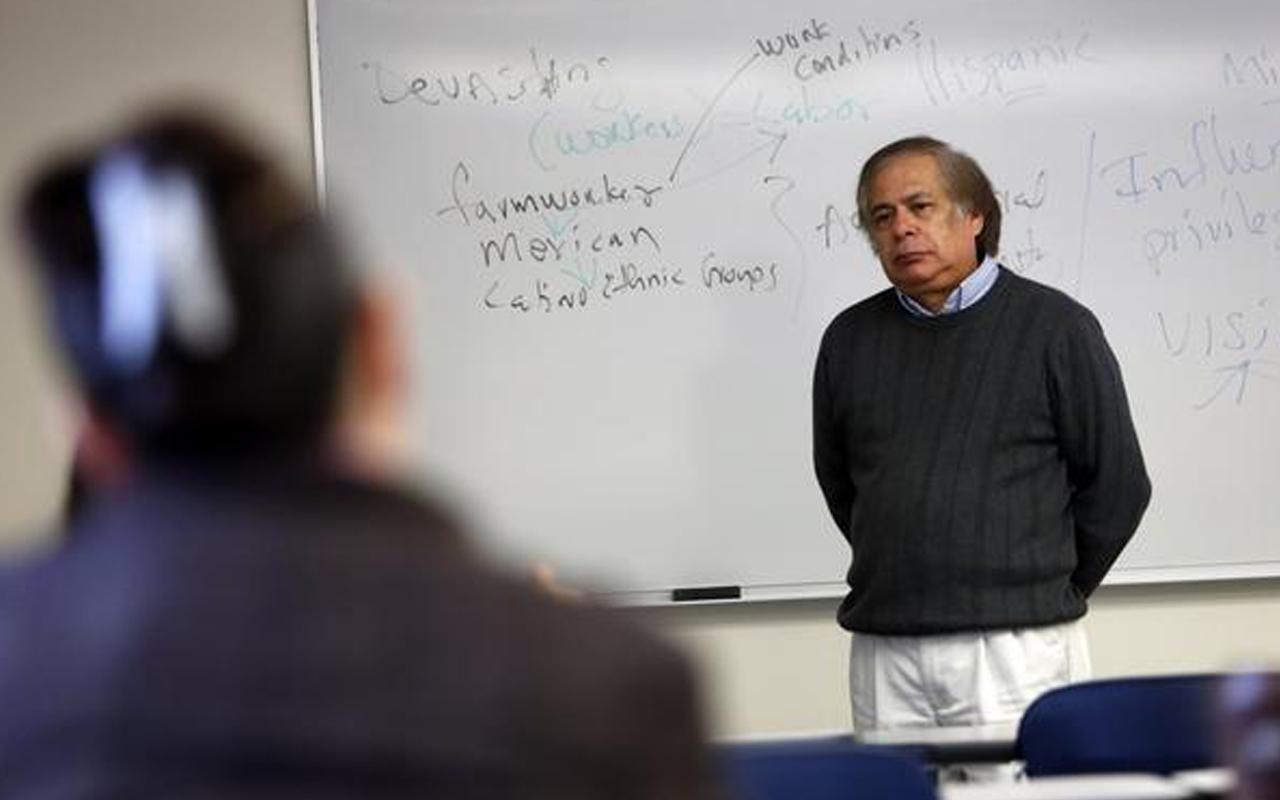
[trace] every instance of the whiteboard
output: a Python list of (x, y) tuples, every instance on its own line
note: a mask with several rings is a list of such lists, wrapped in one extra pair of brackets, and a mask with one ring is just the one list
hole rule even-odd
[(1273, 499), (1280, 452), (1280, 5), (1249, 0), (1002, 0), (790, 3), (563, 0), (313, 0), (310, 13), (317, 168), (322, 189), (402, 295), (413, 345), (413, 442), (427, 480), (460, 498), (494, 552), (515, 560), (546, 559), (571, 579), (643, 600), (662, 600), (675, 587), (738, 585), (748, 598), (839, 594), (849, 553), (823, 506), (811, 469), (810, 390), (818, 337), (838, 310), (888, 285), (852, 217), (856, 171), (874, 149), (906, 134), (929, 133), (972, 153), (991, 175), (1006, 213), (1000, 260), (1012, 270), (1067, 291), (1097, 313), (1122, 365), (1154, 487), (1153, 504), (1111, 583), (1280, 575), (1280, 513)]

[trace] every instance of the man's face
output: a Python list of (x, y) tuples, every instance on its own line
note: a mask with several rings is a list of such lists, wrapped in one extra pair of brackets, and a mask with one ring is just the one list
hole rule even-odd
[(890, 282), (900, 290), (936, 310), (956, 286), (977, 267), (977, 252), (975, 238), (983, 226), (983, 217), (962, 210), (950, 200), (934, 157), (927, 154), (906, 154), (891, 158), (881, 166), (870, 186), (869, 234), (875, 251)]

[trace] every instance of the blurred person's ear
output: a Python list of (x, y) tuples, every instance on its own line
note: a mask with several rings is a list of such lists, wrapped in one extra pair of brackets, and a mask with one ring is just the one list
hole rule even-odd
[(531, 584), (538, 590), (558, 601), (573, 603), (584, 601), (583, 592), (562, 582), (549, 562), (537, 561), (528, 566), (528, 576)]
[(81, 481), (82, 489), (89, 494), (99, 491), (122, 487), (130, 478), (133, 471), (131, 452), (126, 435), (104, 415), (93, 408), (88, 408), (76, 434), (72, 464), (76, 480)]
[(344, 466), (361, 473), (378, 475), (393, 471), (402, 466), (406, 449), (403, 411), (405, 375), (396, 304), (390, 294), (382, 291), (365, 289), (360, 292), (348, 342), (343, 388), (337, 422), (338, 452)]

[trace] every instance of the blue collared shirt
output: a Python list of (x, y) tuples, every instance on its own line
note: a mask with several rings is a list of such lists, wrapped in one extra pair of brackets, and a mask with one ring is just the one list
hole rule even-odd
[(987, 256), (970, 275), (965, 278), (950, 294), (939, 311), (935, 313), (901, 291), (895, 288), (896, 295), (904, 308), (914, 315), (924, 317), (935, 317), (953, 313), (969, 307), (976, 303), (994, 286), (999, 274), (998, 265), (994, 258)]

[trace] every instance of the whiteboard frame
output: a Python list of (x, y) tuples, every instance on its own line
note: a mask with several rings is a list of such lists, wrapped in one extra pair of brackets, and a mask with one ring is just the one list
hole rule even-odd
[(307, 0), (306, 4), (308, 37), (308, 56), (314, 176), (318, 207), (323, 210), (327, 208), (327, 191), (326, 184), (327, 176), (325, 168), (320, 67), (320, 51), (318, 39), (318, 15), (316, 7), (316, 0)]
[[(1234, 564), (1114, 569), (1103, 580), (1102, 586), (1143, 586), (1200, 583), (1216, 583), (1226, 581), (1272, 579), (1280, 577), (1280, 561)], [(669, 592), (654, 591), (638, 592), (612, 592), (601, 595), (607, 601), (621, 605), (646, 607), (667, 605), (684, 606), (731, 605), (755, 602), (770, 602), (837, 599), (844, 597), (849, 587), (843, 582), (814, 583), (743, 586), (741, 598), (682, 602), (673, 602)]]

